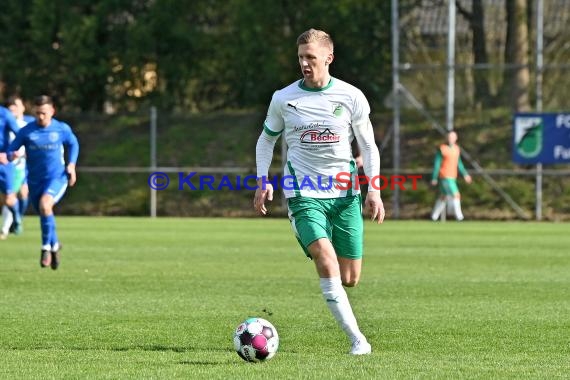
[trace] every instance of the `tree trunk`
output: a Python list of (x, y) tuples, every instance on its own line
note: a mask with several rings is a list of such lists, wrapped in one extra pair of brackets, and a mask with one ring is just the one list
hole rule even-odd
[(503, 86), (503, 94), (508, 96), (511, 106), (515, 112), (520, 111), (526, 111), (530, 110), (529, 95), (530, 74), (528, 65), (529, 61), (528, 55), (529, 49), (527, 15), (527, 0), (513, 0), (511, 1), (506, 1), (507, 27), (507, 35), (505, 49), (505, 63), (510, 63), (518, 66), (513, 69), (506, 69), (505, 72)]
[[(472, 48), (474, 56), (474, 64), (488, 63), (488, 56), (486, 46), (486, 37), (484, 23), (484, 10), (482, 0), (473, 0), (473, 5), (471, 22), (471, 26), (473, 35), (472, 40)], [(475, 93), (475, 98), (477, 103), (484, 105), (490, 104), (490, 92), (488, 75), (488, 71), (484, 70), (474, 69)]]

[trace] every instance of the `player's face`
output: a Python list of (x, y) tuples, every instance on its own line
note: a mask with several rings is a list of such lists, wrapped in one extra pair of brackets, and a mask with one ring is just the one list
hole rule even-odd
[(15, 118), (22, 118), (25, 111), (25, 107), (23, 103), (20, 99), (16, 99), (13, 104), (9, 106), (10, 111), (11, 111)]
[(305, 82), (308, 87), (320, 88), (326, 86), (329, 76), (328, 65), (333, 61), (333, 55), (329, 48), (316, 42), (312, 42), (307, 44), (298, 45), (298, 59)]
[(457, 141), (457, 134), (454, 132), (450, 132), (448, 135), (448, 144), (451, 145), (455, 144)]
[(53, 106), (48, 104), (45, 104), (40, 106), (36, 106), (36, 120), (39, 125), (45, 127), (49, 125), (53, 116), (55, 111)]

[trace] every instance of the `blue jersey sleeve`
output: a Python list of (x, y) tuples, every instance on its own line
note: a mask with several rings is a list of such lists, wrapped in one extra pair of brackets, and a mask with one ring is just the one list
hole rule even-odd
[(76, 164), (78, 159), (79, 151), (79, 143), (77, 138), (70, 127), (66, 123), (66, 133), (63, 142), (68, 150), (68, 163)]
[(8, 151), (8, 148), (10, 140), (10, 131), (16, 134), (20, 129), (16, 120), (8, 109), (4, 107), (0, 107), (0, 152), (4, 153)]
[(24, 136), (26, 132), (25, 131), (23, 127), (16, 135), (14, 139), (9, 145), (8, 150), (7, 148), (8, 158), (9, 160), (13, 160), (14, 158), (13, 156), (14, 152), (18, 151), (20, 147), (24, 144)]

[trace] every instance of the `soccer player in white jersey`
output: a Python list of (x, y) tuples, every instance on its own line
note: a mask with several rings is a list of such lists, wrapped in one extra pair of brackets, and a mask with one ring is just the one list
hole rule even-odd
[[(256, 146), (257, 188), (254, 199), (254, 209), (263, 216), (268, 212), (265, 202), (273, 199), (273, 185), (267, 177), (277, 139), (283, 134), (288, 147), (285, 174), (281, 183), (287, 200), (289, 216), (294, 233), (306, 255), (314, 261), (324, 299), (331, 312), (351, 342), (350, 354), (357, 355), (370, 354), (371, 346), (359, 328), (343, 285), (347, 287), (355, 287), (360, 278), (362, 261), (363, 230), (362, 209), (360, 190), (355, 181), (357, 166), (351, 150), (351, 142), (356, 138), (362, 155), (364, 171), (369, 178), (380, 175), (380, 158), (369, 116), (370, 108), (367, 100), (359, 89), (330, 75), (329, 68), (334, 59), (332, 38), (324, 31), (309, 29), (297, 38), (298, 58), (303, 78), (274, 93), (262, 131)], [(364, 206), (370, 211), (372, 220), (382, 224), (385, 214), (378, 186), (369, 186)]]

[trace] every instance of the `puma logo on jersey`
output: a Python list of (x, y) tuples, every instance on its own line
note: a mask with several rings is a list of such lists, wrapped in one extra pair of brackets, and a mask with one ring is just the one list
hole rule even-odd
[(296, 110), (294, 111), (298, 111), (296, 106), (297, 106), (298, 103), (293, 104), (291, 103), (287, 103), (287, 106), (292, 108)]

